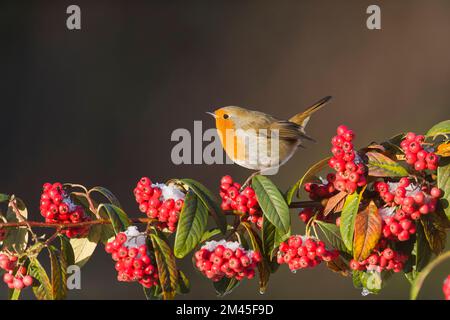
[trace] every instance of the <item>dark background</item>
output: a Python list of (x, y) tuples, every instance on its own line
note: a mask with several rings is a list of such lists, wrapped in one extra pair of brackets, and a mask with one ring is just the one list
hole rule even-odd
[[(213, 121), (204, 113), (225, 105), (241, 105), (270, 113), (286, 119), (325, 95), (335, 96), (332, 104), (315, 115), (310, 122), (308, 132), (320, 143), (310, 144), (281, 169), (274, 180), (284, 190), (313, 163), (329, 153), (329, 141), (337, 125), (345, 123), (357, 132), (356, 144), (361, 146), (406, 130), (423, 132), (436, 123), (449, 117), (450, 91), (450, 1), (121, 1), (79, 1), (2, 1), (0, 7), (0, 91), (0, 156), (0, 192), (19, 195), (28, 204), (33, 219), (41, 219), (37, 212), (41, 185), (47, 181), (77, 182), (88, 186), (101, 185), (108, 187), (117, 195), (130, 215), (139, 215), (131, 192), (138, 178), (146, 174), (156, 181), (164, 181), (172, 177), (191, 177), (216, 190), (220, 176), (229, 173), (242, 181), (250, 172), (237, 166), (172, 165), (170, 133), (177, 128), (193, 129), (193, 120), (204, 120), (204, 128), (213, 127)], [(361, 299), (360, 292), (352, 287), (351, 279), (343, 278), (320, 267), (291, 275), (284, 266), (273, 277), (266, 295), (259, 296), (255, 281), (245, 283), (232, 294), (231, 298), (298, 299)], [(138, 284), (116, 283), (113, 263), (100, 247), (94, 257), (82, 270), (82, 290), (70, 292), (70, 298), (126, 298), (144, 298)], [(198, 299), (215, 298), (210, 282), (194, 271), (188, 259), (183, 266), (192, 283), (192, 293), (184, 297)], [(408, 297), (408, 283), (398, 274), (380, 295), (365, 298), (403, 299)], [(432, 274), (425, 285), (422, 296), (428, 298), (442, 298), (441, 283), (449, 268), (447, 264)], [(371, 4), (381, 5), (383, 30), (371, 31), (366, 28), (366, 7)], [(80, 5), (82, 14), (82, 31), (69, 31), (66, 27), (66, 7), (71, 4)], [(295, 222), (295, 228), (300, 232), (300, 223)]]

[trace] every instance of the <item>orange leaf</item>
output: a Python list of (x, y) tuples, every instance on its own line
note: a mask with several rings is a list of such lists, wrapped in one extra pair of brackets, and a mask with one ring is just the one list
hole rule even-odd
[(439, 145), (437, 149), (436, 154), (441, 156), (444, 157), (450, 157), (450, 142), (446, 142)]
[(378, 212), (378, 208), (372, 200), (369, 205), (362, 211), (357, 214), (355, 224), (355, 229), (353, 249), (353, 255), (355, 260), (361, 261), (367, 258), (378, 242), (380, 238), (382, 229), (382, 220)]

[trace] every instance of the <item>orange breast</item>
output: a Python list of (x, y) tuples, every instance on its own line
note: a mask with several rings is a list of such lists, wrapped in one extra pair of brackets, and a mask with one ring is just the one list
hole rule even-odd
[(238, 160), (245, 160), (246, 156), (245, 152), (246, 152), (245, 140), (241, 138), (236, 135), (234, 125), (231, 121), (217, 121), (216, 125), (219, 136), (223, 147), (229, 158), (234, 161)]

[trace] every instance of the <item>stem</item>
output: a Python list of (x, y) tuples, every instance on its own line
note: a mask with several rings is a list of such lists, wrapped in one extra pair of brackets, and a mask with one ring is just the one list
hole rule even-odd
[(438, 256), (423, 269), (419, 274), (415, 280), (411, 287), (410, 295), (410, 299), (412, 300), (416, 300), (419, 293), (425, 280), (425, 279), (433, 269), (444, 261), (450, 258), (450, 251), (448, 251)]

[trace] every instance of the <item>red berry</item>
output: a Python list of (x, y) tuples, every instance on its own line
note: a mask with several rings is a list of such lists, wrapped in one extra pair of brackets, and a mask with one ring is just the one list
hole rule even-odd
[(27, 287), (32, 285), (33, 283), (33, 278), (31, 276), (27, 275), (22, 279), (24, 285)]
[(441, 197), (442, 195), (442, 193), (440, 189), (436, 187), (433, 187), (430, 192), (430, 193), (432, 197), (437, 199)]
[(338, 126), (336, 131), (339, 136), (343, 135), (349, 130), (347, 126), (343, 125), (339, 125), (341, 126)]

